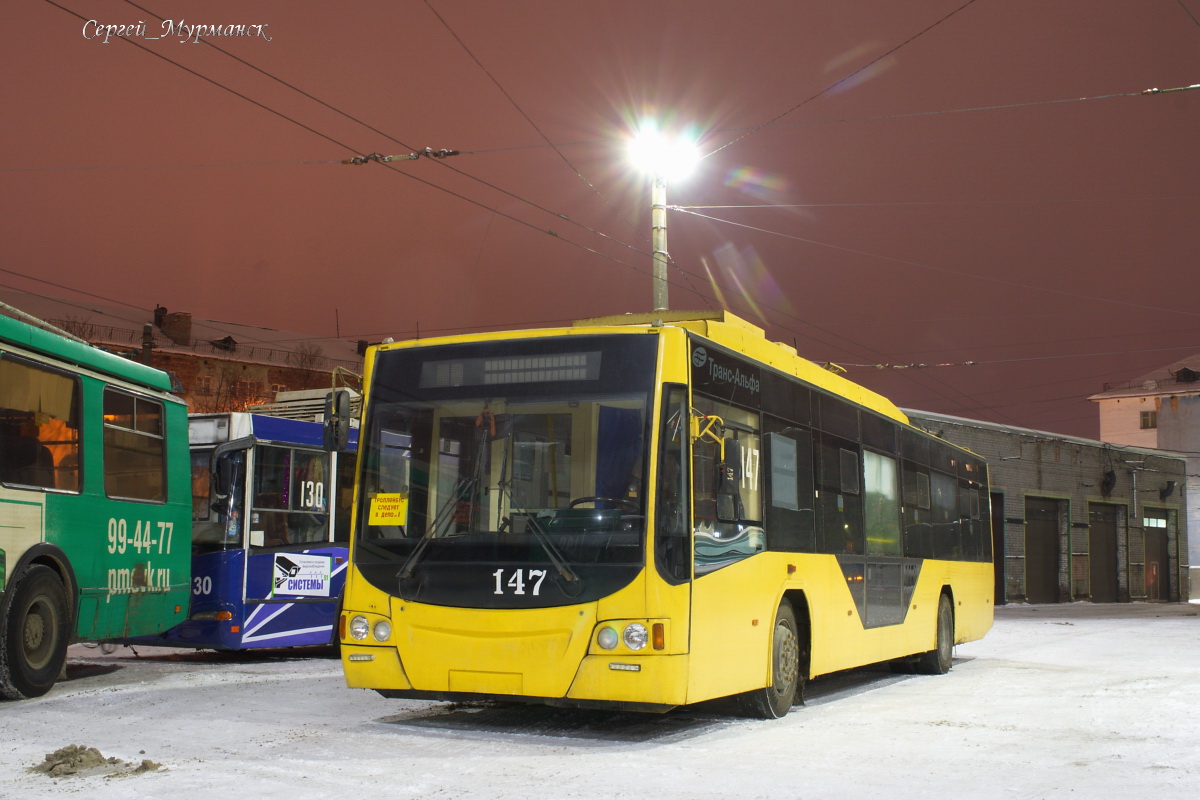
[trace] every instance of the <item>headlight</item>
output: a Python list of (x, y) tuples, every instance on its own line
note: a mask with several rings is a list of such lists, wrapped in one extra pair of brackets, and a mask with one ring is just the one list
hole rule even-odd
[(379, 620), (374, 626), (372, 630), (374, 637), (377, 641), (383, 642), (388, 640), (391, 634), (391, 629), (390, 622), (386, 620)]
[(349, 632), (351, 637), (357, 640), (362, 640), (366, 638), (370, 627), (367, 619), (363, 616), (359, 615), (352, 618), (349, 627)]
[(648, 641), (648, 632), (646, 627), (640, 623), (633, 623), (625, 627), (623, 634), (623, 639), (626, 646), (631, 650), (637, 651), (643, 649), (646, 645)]
[(611, 627), (605, 626), (597, 633), (597, 644), (602, 648), (606, 650), (612, 650), (617, 646), (618, 640), (618, 633)]

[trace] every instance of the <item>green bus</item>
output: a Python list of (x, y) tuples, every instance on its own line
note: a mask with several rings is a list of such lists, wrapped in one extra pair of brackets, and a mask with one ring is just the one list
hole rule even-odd
[(171, 391), (171, 380), (166, 373), (8, 317), (0, 316), (0, 698), (17, 699), (43, 696), (63, 674), (68, 644), (159, 633), (183, 621), (190, 590), (191, 510), (187, 408)]

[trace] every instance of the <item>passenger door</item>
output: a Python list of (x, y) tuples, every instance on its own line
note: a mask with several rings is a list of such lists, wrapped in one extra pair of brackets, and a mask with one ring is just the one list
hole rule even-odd
[(254, 452), (254, 467), (248, 506), (247, 564), (245, 589), (246, 611), (242, 633), (243, 648), (323, 645), (333, 641), (334, 623), (345, 575), (347, 545), (331, 543), (332, 500), (336, 487), (331, 480), (331, 464), (336, 455), (313, 449), (259, 443)]

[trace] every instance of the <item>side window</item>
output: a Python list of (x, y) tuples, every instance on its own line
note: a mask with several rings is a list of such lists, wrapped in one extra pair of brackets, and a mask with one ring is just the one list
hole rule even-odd
[(104, 467), (105, 491), (109, 497), (163, 502), (165, 498), (165, 455), (162, 402), (111, 388), (104, 390)]
[(806, 429), (789, 426), (779, 421), (768, 419), (767, 432), (764, 437), (764, 457), (767, 465), (764, 469), (766, 484), (765, 528), (772, 533), (771, 549), (814, 553), (817, 549), (815, 519), (812, 433)]
[(656, 499), (656, 548), (655, 559), (661, 575), (672, 583), (679, 583), (690, 577), (688, 512), (688, 463), (686, 458), (689, 432), (689, 410), (686, 387), (674, 385), (667, 388), (663, 402), (660, 444), (658, 487)]
[(822, 539), (818, 544), (820, 552), (840, 554), (862, 554), (865, 550), (863, 513), (859, 474), (861, 467), (856, 443), (825, 433), (819, 433), (815, 444), (818, 526)]
[(80, 439), (79, 422), (79, 381), (74, 377), (12, 359), (0, 359), (0, 482), (75, 492), (79, 490)]
[(930, 528), (931, 538), (930, 556), (936, 558), (953, 558), (958, 556), (957, 542), (960, 534), (958, 500), (958, 479), (936, 471), (931, 471), (931, 524)]
[(192, 517), (193, 553), (201, 553), (226, 548), (237, 549), (242, 547), (242, 525), (244, 521), (244, 478), (248, 450), (225, 451), (213, 465), (213, 450), (204, 449), (191, 451), (192, 494), (193, 512)]
[(693, 436), (692, 453), (695, 574), (698, 576), (731, 564), (766, 549), (766, 534), (763, 528), (763, 488), (761, 438), (757, 415), (753, 412), (697, 395), (693, 400), (693, 413), (698, 415), (698, 436)]
[[(398, 539), (409, 535), (422, 536), (430, 519), (428, 512), (430, 488), (430, 469), (419, 465), (429, 459), (428, 447), (433, 438), (431, 430), (432, 414), (427, 412), (412, 416), (397, 411), (380, 415), (371, 446), (366, 451), (369, 455), (362, 465), (362, 477), (359, 492), (359, 527), (364, 539)], [(376, 512), (377, 498), (387, 498), (391, 513)], [(459, 443), (438, 439), (437, 446), (439, 454), (452, 445), (458, 449)]]
[(928, 473), (925, 469), (906, 462), (903, 470), (904, 482), (904, 504), (918, 509), (928, 510), (930, 506), (930, 482)]
[(931, 482), (928, 468), (905, 460), (902, 469), (904, 528), (904, 556), (923, 558), (932, 556)]
[[(756, 415), (752, 412), (702, 397), (696, 397), (693, 402), (695, 411), (707, 417), (717, 416), (724, 423), (719, 434), (714, 426), (714, 435), (702, 437), (693, 443), (694, 509), (697, 525), (706, 524), (722, 529), (736, 523), (762, 523), (762, 476), (761, 439)], [(720, 464), (723, 448), (726, 463)], [(736, 496), (736, 506), (727, 496)], [(723, 446), (716, 437), (724, 440)]]
[(864, 449), (863, 455), (864, 473), (864, 508), (866, 537), (866, 552), (870, 555), (899, 555), (901, 551), (900, 504), (897, 461), (893, 458)]
[(333, 505), (336, 510), (334, 540), (344, 542), (348, 541), (350, 536), (354, 486), (353, 482), (357, 458), (356, 453), (347, 451), (337, 454), (336, 483)]

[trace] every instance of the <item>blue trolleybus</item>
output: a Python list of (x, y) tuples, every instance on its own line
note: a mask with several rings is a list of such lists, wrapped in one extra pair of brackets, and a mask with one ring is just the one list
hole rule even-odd
[(190, 420), (193, 547), (190, 612), (186, 620), (161, 635), (121, 641), (126, 643), (227, 650), (325, 645), (336, 642), (335, 626), (345, 579), (357, 431), (352, 431), (349, 450), (329, 454), (323, 447), (323, 427), (320, 423), (244, 412), (192, 415)]

